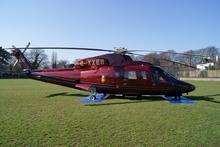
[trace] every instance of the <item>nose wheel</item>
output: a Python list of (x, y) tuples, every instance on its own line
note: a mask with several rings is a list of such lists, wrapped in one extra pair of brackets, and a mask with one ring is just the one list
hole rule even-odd
[(177, 88), (175, 93), (174, 98), (176, 100), (181, 100), (182, 92), (181, 93), (181, 88)]
[(174, 98), (176, 100), (180, 100), (181, 99), (181, 95), (175, 95)]

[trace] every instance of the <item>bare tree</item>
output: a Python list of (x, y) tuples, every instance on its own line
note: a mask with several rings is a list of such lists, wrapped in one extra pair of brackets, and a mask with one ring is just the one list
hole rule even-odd
[(52, 53), (51, 61), (51, 65), (53, 69), (56, 68), (57, 68), (57, 53), (55, 52)]
[(31, 64), (33, 70), (34, 69), (43, 68), (48, 67), (48, 57), (45, 52), (44, 50), (34, 49), (26, 53), (26, 55)]
[(59, 68), (67, 68), (69, 66), (69, 62), (66, 60), (59, 60), (57, 66)]
[(143, 59), (144, 61), (149, 62), (155, 65), (160, 65), (160, 63), (159, 56), (155, 53), (152, 53), (145, 55)]
[(0, 48), (0, 70), (4, 70), (8, 68), (9, 62), (11, 58), (10, 53), (5, 50), (1, 47)]

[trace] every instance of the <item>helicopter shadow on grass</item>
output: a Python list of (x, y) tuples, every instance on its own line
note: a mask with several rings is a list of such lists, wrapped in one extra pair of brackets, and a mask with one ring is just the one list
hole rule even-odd
[[(111, 105), (128, 104), (135, 103), (151, 102), (153, 101), (165, 101), (165, 99), (160, 96), (142, 96), (141, 98), (133, 97), (124, 97), (116, 96), (112, 96), (107, 99), (125, 99), (130, 100), (132, 101), (118, 102), (106, 103), (96, 104), (92, 104), (88, 106), (94, 106)], [(219, 105), (220, 101), (216, 101), (213, 97), (218, 96), (220, 96), (220, 94), (215, 94), (213, 95), (197, 96), (187, 96), (187, 98), (197, 101), (206, 101), (214, 103), (218, 103)]]
[(57, 93), (51, 94), (45, 97), (47, 98), (51, 98), (59, 96), (71, 96), (84, 97), (89, 96), (87, 94), (75, 93), (61, 92), (62, 93)]
[[(159, 96), (143, 96), (140, 98), (138, 98), (134, 96), (130, 97), (115, 96), (111, 96), (107, 98), (109, 99), (128, 100), (128, 101), (119, 102), (103, 103), (96, 104), (92, 104), (89, 106), (93, 106), (110, 105), (117, 105), (124, 104), (141, 103), (145, 102), (160, 101), (164, 101), (164, 98), (163, 98)], [(187, 96), (187, 98), (189, 98), (193, 100), (200, 101), (206, 101), (216, 103), (220, 103), (220, 101), (216, 101), (213, 97), (220, 96), (220, 94), (213, 94), (215, 95), (192, 96)], [(87, 97), (88, 95), (89, 94), (76, 93), (60, 92), (62, 93), (57, 93), (51, 94), (45, 97), (47, 98), (51, 98), (59, 96), (68, 96), (83, 97)]]
[(214, 95), (210, 95), (196, 96), (186, 96), (189, 98), (193, 100), (200, 101), (200, 100), (205, 101), (216, 103), (220, 104), (220, 101), (216, 101), (215, 98), (212, 97), (220, 96), (220, 94), (212, 94)]
[[(108, 99), (128, 100), (129, 101), (120, 102), (104, 103), (95, 104), (91, 104), (90, 106), (107, 105), (116, 105), (121, 104), (138, 103), (146, 102), (159, 101), (163, 101), (164, 99), (158, 96), (153, 96), (151, 97), (147, 96), (143, 96), (140, 98), (138, 98), (134, 96), (127, 97), (117, 96), (109, 96)], [(59, 96), (71, 96), (82, 97), (86, 97), (89, 95), (87, 94), (75, 93), (61, 92), (59, 93), (57, 93), (51, 94), (45, 97), (48, 98), (53, 98)]]
[(94, 104), (88, 105), (91, 106), (96, 106), (111, 105), (121, 105), (126, 104), (141, 103), (149, 102), (158, 101), (163, 101), (164, 99), (162, 97), (158, 96), (143, 96), (139, 98), (138, 98), (135, 96), (124, 97), (120, 96), (110, 96), (108, 99), (124, 100), (128, 100), (127, 101), (117, 102), (106, 103)]

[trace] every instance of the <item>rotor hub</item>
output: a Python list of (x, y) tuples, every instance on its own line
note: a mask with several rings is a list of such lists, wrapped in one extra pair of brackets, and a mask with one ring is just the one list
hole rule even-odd
[(128, 50), (127, 49), (123, 47), (118, 47), (120, 48), (115, 48), (117, 54), (126, 54)]

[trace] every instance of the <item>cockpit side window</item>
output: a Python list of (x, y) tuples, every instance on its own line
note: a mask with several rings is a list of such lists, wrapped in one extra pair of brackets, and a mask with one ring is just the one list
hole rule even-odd
[(154, 82), (159, 82), (159, 76), (158, 71), (153, 71), (152, 74), (152, 78)]
[(162, 82), (166, 82), (166, 81), (162, 75), (159, 75), (159, 81)]
[(152, 73), (152, 78), (155, 83), (162, 82), (166, 82), (166, 81), (163, 74), (157, 70), (155, 68)]

